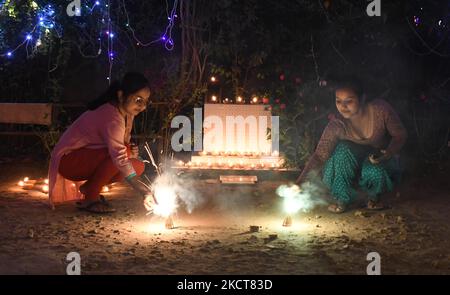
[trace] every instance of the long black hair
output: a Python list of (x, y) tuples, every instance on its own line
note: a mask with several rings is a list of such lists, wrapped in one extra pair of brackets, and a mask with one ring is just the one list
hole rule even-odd
[(142, 74), (137, 72), (129, 72), (124, 75), (121, 81), (116, 81), (110, 84), (109, 88), (102, 94), (96, 99), (88, 103), (88, 110), (94, 110), (106, 103), (116, 101), (114, 102), (118, 102), (117, 92), (122, 91), (125, 98), (129, 96), (129, 95), (149, 86), (149, 82), (146, 77)]
[(364, 84), (361, 79), (357, 76), (352, 74), (346, 74), (348, 75), (343, 75), (337, 78), (332, 79), (332, 83), (334, 90), (341, 89), (350, 89), (357, 95), (360, 102), (364, 102), (365, 98), (365, 93)]

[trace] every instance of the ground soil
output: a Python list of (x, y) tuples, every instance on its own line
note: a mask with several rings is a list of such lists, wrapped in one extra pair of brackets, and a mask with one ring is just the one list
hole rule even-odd
[[(25, 176), (37, 178), (46, 175), (46, 166), (29, 161), (1, 161), (0, 170), (0, 274), (66, 274), (67, 254), (74, 251), (80, 253), (82, 274), (365, 274), (368, 263), (366, 254), (375, 251), (381, 255), (381, 274), (450, 274), (450, 183), (446, 172), (437, 172), (434, 176), (407, 179), (383, 199), (390, 209), (374, 212), (363, 208), (363, 199), (347, 212), (339, 215), (328, 212), (325, 207), (318, 207), (308, 213), (299, 213), (293, 216), (293, 224), (290, 228), (281, 226), (285, 217), (275, 190), (283, 181), (264, 181), (254, 185), (242, 186), (222, 185), (211, 180), (195, 180), (195, 188), (205, 201), (189, 214), (182, 207), (174, 219), (175, 228), (170, 230), (164, 228), (165, 219), (147, 216), (141, 201), (126, 184), (117, 184), (106, 196), (118, 211), (110, 215), (97, 215), (77, 210), (73, 202), (57, 206), (55, 210), (49, 209), (46, 194), (35, 191), (25, 191), (15, 184)], [(249, 226), (260, 226), (259, 231), (251, 232)]]

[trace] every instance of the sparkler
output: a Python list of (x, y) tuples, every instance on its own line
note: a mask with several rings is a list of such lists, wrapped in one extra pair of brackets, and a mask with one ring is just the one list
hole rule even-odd
[(292, 215), (300, 211), (307, 212), (314, 208), (315, 206), (320, 205), (326, 205), (325, 201), (317, 197), (320, 195), (321, 191), (320, 187), (315, 184), (307, 182), (302, 185), (302, 189), (297, 185), (282, 185), (277, 188), (276, 192), (279, 196), (284, 198), (283, 204), (284, 206), (284, 210), (287, 214), (287, 216), (283, 222), (283, 226), (292, 226)]
[(173, 229), (175, 228), (174, 225), (171, 215), (166, 219), (165, 224), (165, 228), (168, 229)]
[(282, 226), (287, 227), (293, 226), (292, 225), (292, 218), (289, 214), (283, 221), (283, 222)]
[[(170, 185), (170, 183), (164, 183), (166, 178), (161, 172), (160, 168), (156, 163), (150, 148), (146, 141), (144, 147), (151, 161), (151, 163), (155, 168), (159, 178), (155, 182), (156, 184), (152, 186), (149, 178), (145, 175), (144, 175), (149, 184), (139, 181), (150, 191), (149, 196), (151, 195), (153, 199), (154, 204), (146, 206), (148, 211), (147, 215), (154, 214), (161, 216), (166, 218), (165, 227), (168, 229), (173, 229), (174, 225), (172, 215), (176, 208), (177, 207), (176, 202), (178, 196), (174, 190)], [(193, 164), (189, 162), (189, 166)], [(148, 203), (148, 200), (145, 201)]]
[(166, 229), (173, 229), (174, 227), (172, 216), (175, 211), (177, 206), (176, 201), (178, 196), (174, 190), (170, 185), (161, 184), (157, 184), (154, 186), (149, 185), (142, 182), (149, 190), (153, 192), (151, 195), (155, 203), (147, 206), (146, 207), (148, 211), (147, 215), (154, 214), (166, 218), (165, 225)]
[(292, 219), (291, 215), (299, 211), (302, 207), (301, 201), (298, 197), (301, 192), (300, 187), (296, 185), (288, 186), (282, 185), (276, 191), (279, 196), (284, 198), (284, 209), (288, 214), (283, 221), (283, 226), (288, 227), (292, 226)]
[(148, 154), (152, 164), (155, 168), (157, 173), (158, 173), (159, 177), (161, 174), (159, 167), (157, 166), (152, 153), (150, 148), (147, 142), (146, 141), (144, 147), (147, 153)]

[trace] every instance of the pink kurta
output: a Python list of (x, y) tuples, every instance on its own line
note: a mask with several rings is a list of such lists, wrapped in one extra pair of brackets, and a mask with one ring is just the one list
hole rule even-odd
[(121, 173), (126, 177), (136, 172), (135, 171), (127, 155), (125, 143), (129, 143), (133, 117), (128, 115), (126, 120), (116, 107), (111, 104), (107, 103), (94, 110), (85, 112), (66, 130), (52, 151), (49, 169), (49, 200), (52, 207), (57, 203), (74, 200), (80, 200), (82, 196), (78, 189), (79, 185), (83, 182), (75, 182), (65, 179), (59, 172), (59, 164), (62, 156), (68, 154), (72, 151), (82, 148), (90, 148), (94, 149), (103, 148), (108, 148), (109, 153), (113, 162)]

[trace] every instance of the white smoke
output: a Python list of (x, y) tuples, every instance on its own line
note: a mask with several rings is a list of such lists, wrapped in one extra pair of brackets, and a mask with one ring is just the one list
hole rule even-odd
[(280, 197), (284, 198), (284, 207), (285, 211), (289, 214), (294, 214), (300, 211), (305, 213), (309, 212), (317, 206), (321, 205), (325, 205), (328, 203), (320, 197), (323, 195), (323, 189), (316, 184), (310, 182), (306, 182), (300, 187), (297, 185), (282, 185), (277, 188), (276, 192)]
[[(194, 185), (192, 180), (185, 178), (181, 178), (174, 172), (168, 169), (167, 169), (152, 182), (152, 190), (158, 202), (162, 204), (161, 208), (170, 208), (169, 211), (175, 211), (180, 205), (184, 205), (188, 213), (192, 213), (192, 211), (204, 201), (201, 195), (194, 190)], [(164, 213), (160, 214), (155, 211), (156, 214), (161, 215), (169, 215)]]

